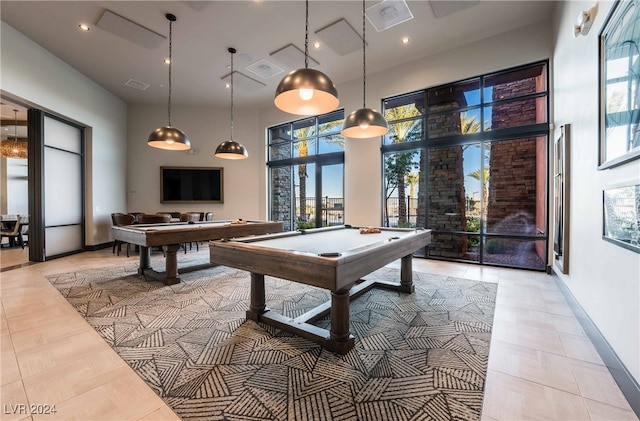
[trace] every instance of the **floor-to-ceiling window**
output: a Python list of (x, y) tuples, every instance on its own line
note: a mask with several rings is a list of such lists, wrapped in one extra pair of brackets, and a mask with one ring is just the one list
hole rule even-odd
[(340, 133), (344, 117), (344, 111), (340, 110), (328, 114), (303, 119), (269, 128), (268, 133), (269, 198), (269, 215), (272, 220), (284, 221), (284, 231), (344, 224), (344, 139)]
[(386, 99), (383, 110), (391, 128), (383, 142), (383, 224), (387, 226), (426, 227), (433, 230), (431, 245), (420, 253), (429, 257), (544, 270), (547, 263), (547, 156), (548, 122), (547, 63), (541, 62)]

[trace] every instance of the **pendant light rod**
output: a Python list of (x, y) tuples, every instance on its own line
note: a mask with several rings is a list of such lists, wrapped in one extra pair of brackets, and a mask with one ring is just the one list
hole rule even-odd
[(363, 9), (362, 18), (362, 29), (363, 51), (363, 108), (366, 108), (366, 40), (365, 9), (365, 0), (362, 0), (362, 11)]
[(230, 62), (230, 66), (231, 70), (230, 79), (231, 109), (230, 140), (220, 143), (217, 147), (214, 155), (219, 158), (226, 159), (231, 159), (235, 160), (248, 158), (248, 152), (244, 145), (233, 140), (234, 134), (234, 64), (233, 57), (237, 50), (230, 47), (228, 51), (231, 57)]
[(171, 106), (172, 100), (171, 102), (172, 90), (172, 66), (173, 62), (172, 57), (172, 25), (177, 19), (175, 15), (168, 13), (167, 12), (166, 17), (169, 21), (169, 69), (168, 76), (169, 74), (168, 87), (168, 126), (171, 126), (171, 117), (172, 111)]
[(307, 0), (305, 2), (305, 35), (305, 69), (307, 69), (309, 60), (308, 57), (309, 57), (308, 50), (309, 27), (309, 1)]
[(237, 50), (234, 48), (228, 48), (228, 52), (230, 53), (231, 57), (230, 63), (231, 63), (230, 89), (231, 97), (231, 123), (230, 138), (232, 142), (234, 138), (233, 133), (234, 135), (234, 81), (233, 83), (234, 75), (234, 61), (233, 57)]
[(14, 140), (16, 143), (17, 146), (18, 144), (18, 140), (17, 129), (18, 121), (17, 116), (18, 110), (16, 109), (14, 109), (14, 117), (15, 121), (14, 130)]
[(190, 141), (187, 135), (181, 130), (172, 126), (172, 66), (173, 62), (172, 53), (172, 24), (177, 20), (175, 15), (168, 13), (164, 15), (169, 22), (169, 56), (168, 85), (169, 87), (167, 108), (168, 116), (168, 125), (166, 126), (157, 128), (149, 135), (147, 144), (152, 147), (168, 150), (191, 150)]
[(304, 55), (305, 67), (289, 72), (280, 82), (276, 90), (274, 104), (277, 108), (285, 112), (297, 115), (308, 116), (323, 114), (332, 111), (338, 107), (339, 102), (337, 89), (329, 77), (320, 71), (309, 68), (309, 0), (305, 0), (305, 36)]
[(363, 70), (363, 104), (362, 108), (352, 112), (345, 118), (341, 132), (344, 137), (366, 139), (385, 135), (388, 131), (388, 123), (382, 114), (375, 110), (366, 107), (366, 21), (365, 17), (366, 13), (365, 0), (362, 0), (362, 38), (363, 46), (362, 50)]

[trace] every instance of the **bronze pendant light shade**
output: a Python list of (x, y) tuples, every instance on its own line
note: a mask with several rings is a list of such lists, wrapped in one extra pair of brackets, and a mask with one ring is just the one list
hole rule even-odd
[(285, 112), (297, 115), (308, 116), (322, 114), (329, 112), (337, 108), (339, 104), (338, 93), (333, 83), (329, 77), (320, 71), (308, 68), (308, 48), (309, 4), (308, 0), (306, 0), (305, 49), (305, 68), (294, 70), (287, 74), (281, 81), (276, 90), (274, 101), (275, 106)]
[(172, 86), (171, 82), (172, 70), (172, 23), (176, 21), (175, 15), (171, 14), (166, 14), (165, 16), (169, 22), (169, 85), (168, 108), (168, 125), (154, 130), (148, 137), (148, 145), (156, 148), (168, 150), (187, 150), (191, 149), (189, 137), (180, 129), (171, 126), (171, 92)]
[(342, 131), (343, 136), (349, 138), (369, 138), (382, 136), (388, 132), (388, 124), (385, 118), (377, 111), (366, 107), (366, 55), (365, 12), (365, 1), (363, 0), (362, 5), (362, 29), (363, 51), (363, 108), (351, 112), (344, 120)]
[(235, 141), (230, 140), (222, 142), (216, 149), (214, 156), (225, 159), (244, 159), (248, 158), (248, 153), (245, 147), (241, 144)]
[(314, 69), (305, 68), (295, 70), (286, 75), (279, 84), (277, 88), (274, 103), (276, 107), (288, 113), (305, 116), (323, 114), (331, 111), (337, 108), (339, 104), (338, 95), (337, 91), (331, 80), (323, 73)]
[(215, 152), (215, 157), (226, 159), (244, 159), (248, 158), (248, 153), (245, 147), (240, 143), (233, 140), (233, 124), (234, 120), (233, 107), (233, 76), (234, 72), (233, 63), (233, 56), (236, 52), (236, 48), (229, 48), (228, 50), (231, 55), (231, 78), (230, 82), (231, 96), (231, 135), (229, 141), (225, 141), (218, 145)]
[(343, 136), (350, 138), (370, 138), (385, 135), (388, 131), (388, 123), (381, 113), (369, 108), (361, 108), (350, 113), (344, 120), (342, 132)]
[(168, 150), (188, 150), (191, 148), (189, 139), (183, 131), (175, 127), (169, 126), (165, 126), (155, 129), (149, 136), (148, 141), (148, 145), (157, 148)]

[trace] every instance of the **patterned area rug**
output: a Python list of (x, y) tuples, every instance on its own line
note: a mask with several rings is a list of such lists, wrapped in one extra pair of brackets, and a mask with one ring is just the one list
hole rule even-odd
[[(314, 343), (277, 329), (245, 320), (249, 299), (249, 273), (222, 267), (218, 267), (182, 274), (180, 284), (167, 286), (136, 275), (136, 264), (49, 276), (49, 280), (156, 393), (184, 420), (480, 420), (497, 284), (414, 272), (415, 293), (410, 295), (378, 289), (372, 290), (350, 303), (351, 331), (357, 339), (355, 348), (343, 356), (329, 352)], [(327, 291), (266, 276), (267, 306), (294, 318), (330, 298)], [(366, 277), (398, 280), (400, 270), (384, 268)], [(317, 324), (327, 328), (330, 320), (322, 319)]]

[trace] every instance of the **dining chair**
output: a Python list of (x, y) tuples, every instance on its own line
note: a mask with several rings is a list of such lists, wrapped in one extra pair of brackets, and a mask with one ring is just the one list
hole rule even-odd
[[(201, 220), (201, 212), (189, 212), (182, 214), (180, 217), (181, 222), (194, 223), (200, 222)], [(196, 240), (195, 245), (196, 243), (196, 250), (199, 251), (199, 244)], [(181, 244), (184, 248), (186, 254), (187, 249), (186, 248), (186, 244)], [(194, 242), (190, 242), (189, 246), (191, 250)]]
[(137, 223), (139, 223), (138, 218), (139, 215), (143, 214), (143, 212), (130, 212), (128, 213), (134, 216), (134, 224)]
[[(134, 216), (130, 214), (118, 213), (114, 213), (116, 214), (112, 214), (112, 221), (115, 226), (122, 226), (133, 225), (135, 220)], [(126, 244), (126, 254), (129, 258), (129, 248), (130, 244), (120, 240), (114, 240), (114, 249), (119, 257), (121, 250), (122, 244)]]
[(181, 212), (171, 212), (159, 211), (161, 212), (156, 212), (156, 214), (161, 215), (167, 214), (171, 216), (171, 218), (180, 218), (181, 216)]
[(161, 213), (163, 214), (157, 213), (159, 214), (142, 214), (138, 215), (138, 223), (143, 224), (166, 223), (170, 223), (172, 218), (171, 214), (167, 213)]
[[(119, 240), (114, 240), (112, 248), (112, 254), (116, 254), (116, 250)], [(117, 224), (115, 220), (115, 215), (120, 214), (122, 213), (111, 213), (112, 226), (116, 226)]]
[(199, 222), (202, 220), (201, 217), (201, 213), (199, 212), (187, 212), (180, 215), (180, 221), (183, 222)]
[(18, 239), (20, 244), (23, 250), (28, 241), (29, 240), (24, 240), (26, 236), (28, 239), (29, 233), (29, 217), (28, 215), (24, 215), (23, 217), (22, 215), (22, 220), (19, 225), (19, 232)]
[[(9, 246), (12, 247), (15, 245), (16, 241), (21, 242), (21, 232), (22, 224), (25, 219), (26, 218), (20, 215), (16, 215), (16, 222), (14, 226), (10, 229), (0, 231), (0, 243), (2, 240), (2, 238), (7, 237), (9, 240)], [(24, 248), (24, 245), (21, 246)]]

